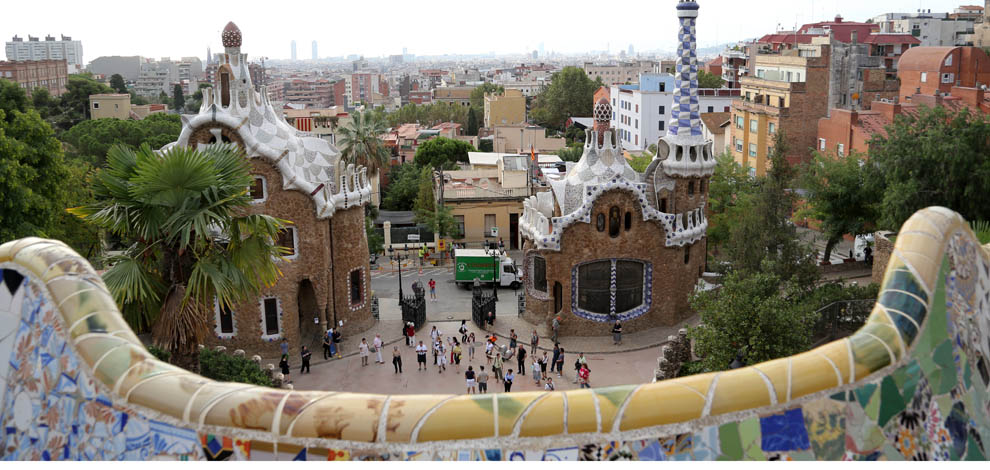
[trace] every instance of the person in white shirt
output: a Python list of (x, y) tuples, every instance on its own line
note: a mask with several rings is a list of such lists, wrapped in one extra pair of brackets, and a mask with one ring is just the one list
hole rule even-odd
[(380, 364), (384, 364), (382, 356), (382, 351), (383, 342), (381, 338), (380, 334), (377, 334), (373, 342), (374, 347), (376, 355), (376, 363)]
[(417, 360), (418, 366), (418, 370), (426, 370), (427, 365), (426, 362), (426, 357), (428, 350), (421, 340), (419, 343), (416, 347)]
[(447, 359), (445, 353), (445, 349), (442, 342), (438, 345), (437, 357), (438, 373), (442, 373), (446, 369)]

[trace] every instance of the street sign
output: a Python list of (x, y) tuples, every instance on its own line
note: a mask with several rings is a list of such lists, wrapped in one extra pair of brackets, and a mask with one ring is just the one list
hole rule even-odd
[(499, 233), (498, 227), (491, 227), (491, 237), (496, 238), (498, 237), (498, 233)]
[(412, 241), (416, 242), (420, 241), (420, 235), (418, 234), (409, 234), (407, 239), (412, 242)]
[(439, 241), (438, 248), (439, 251), (444, 251), (445, 249), (445, 241), (444, 239), (440, 239)]

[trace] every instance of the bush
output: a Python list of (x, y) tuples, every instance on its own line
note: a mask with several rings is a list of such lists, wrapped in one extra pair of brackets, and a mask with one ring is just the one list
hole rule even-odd
[(208, 349), (202, 349), (199, 354), (200, 368), (200, 374), (205, 377), (222, 382), (237, 382), (271, 387), (275, 385), (258, 365), (248, 359)]
[(156, 358), (161, 361), (165, 362), (169, 362), (171, 354), (170, 352), (166, 350), (153, 345), (147, 347), (148, 352), (152, 354)]
[(700, 374), (708, 372), (704, 366), (702, 361), (693, 361), (684, 363), (681, 367), (678, 373), (678, 377), (683, 377)]

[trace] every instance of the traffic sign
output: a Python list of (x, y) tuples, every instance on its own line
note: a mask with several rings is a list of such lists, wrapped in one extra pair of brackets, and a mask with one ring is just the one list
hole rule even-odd
[(445, 249), (445, 241), (444, 239), (440, 239), (439, 241), (438, 248), (439, 251), (444, 251)]
[(412, 241), (416, 242), (420, 241), (420, 235), (418, 234), (409, 234), (407, 239), (409, 240), (407, 241)]

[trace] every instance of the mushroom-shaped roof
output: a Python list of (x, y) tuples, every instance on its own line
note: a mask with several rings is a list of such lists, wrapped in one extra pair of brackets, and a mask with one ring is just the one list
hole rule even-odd
[(240, 29), (231, 20), (225, 27), (222, 33), (222, 42), (225, 47), (241, 47), (242, 38)]

